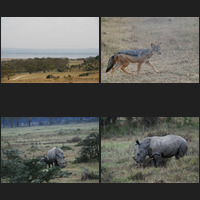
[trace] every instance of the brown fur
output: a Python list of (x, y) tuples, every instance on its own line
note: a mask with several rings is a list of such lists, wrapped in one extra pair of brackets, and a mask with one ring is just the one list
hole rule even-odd
[[(152, 67), (155, 72), (159, 73), (155, 66), (150, 63), (149, 60), (153, 54), (155, 49), (157, 46), (153, 44), (151, 44), (151, 47), (149, 53), (144, 55), (138, 56), (134, 56), (128, 55), (121, 53), (116, 55), (114, 59), (114, 62), (111, 73), (112, 77), (113, 77), (114, 72), (118, 65), (121, 64), (121, 70), (128, 74), (132, 74), (124, 69), (131, 63), (138, 63), (137, 70), (137, 74), (139, 77), (140, 73), (141, 65), (144, 63)], [(161, 43), (157, 44), (160, 45)]]

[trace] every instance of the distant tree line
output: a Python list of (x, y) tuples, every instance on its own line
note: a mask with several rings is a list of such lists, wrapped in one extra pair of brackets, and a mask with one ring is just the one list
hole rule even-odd
[(80, 70), (80, 69), (84, 71), (95, 71), (99, 70), (99, 56), (95, 56), (97, 57), (93, 57), (85, 58), (83, 63), (78, 65), (72, 65), (69, 67), (69, 71), (74, 70)]
[(115, 135), (119, 135), (123, 133), (132, 134), (134, 130), (139, 129), (147, 130), (148, 128), (155, 127), (159, 127), (161, 123), (166, 123), (166, 125), (173, 124), (178, 127), (184, 127), (185, 125), (198, 126), (197, 120), (194, 120), (194, 117), (101, 117), (100, 123), (101, 125), (102, 132), (102, 136), (109, 136), (110, 134)]
[(14, 59), (6, 61), (2, 61), (1, 64), (3, 74), (0, 77), (5, 76), (8, 70), (12, 70), (15, 73), (29, 72), (29, 73), (41, 71), (47, 71), (54, 70), (63, 71), (67, 70), (69, 62), (69, 59), (67, 58), (30, 58), (28, 59)]
[(98, 121), (98, 118), (96, 117), (1, 117), (1, 128), (9, 128), (20, 127), (41, 126), (46, 125), (44, 126), (51, 125), (65, 124), (74, 123), (78, 123), (89, 122)]

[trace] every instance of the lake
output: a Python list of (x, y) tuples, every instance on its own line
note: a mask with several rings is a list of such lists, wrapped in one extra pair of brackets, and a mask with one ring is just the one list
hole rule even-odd
[(40, 58), (44, 58), (42, 57), (46, 58), (48, 57), (53, 58), (57, 58), (66, 57), (72, 59), (80, 58), (95, 57), (99, 54), (95, 53), (2, 53), (1, 56), (1, 58), (36, 58), (34, 57)]

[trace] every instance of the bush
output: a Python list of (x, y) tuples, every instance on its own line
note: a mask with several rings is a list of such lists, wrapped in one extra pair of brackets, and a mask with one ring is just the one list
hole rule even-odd
[(46, 164), (42, 162), (40, 162), (40, 158), (30, 159), (25, 160), (20, 157), (17, 149), (13, 149), (9, 150), (4, 150), (2, 151), (5, 158), (6, 159), (2, 158), (1, 161), (1, 178), (11, 183), (37, 183), (48, 182), (59, 174), (60, 168), (55, 167), (50, 169), (46, 170)]
[(84, 181), (90, 179), (90, 180), (95, 179), (99, 179), (99, 175), (94, 174), (94, 172), (93, 171), (89, 171), (89, 169), (87, 168), (83, 168), (82, 173), (81, 180)]
[(87, 76), (91, 73), (81, 73), (83, 74), (79, 74), (79, 77), (83, 76)]
[(69, 140), (66, 142), (73, 143), (82, 141), (82, 139), (80, 137), (76, 136), (74, 137), (70, 140)]
[(53, 78), (53, 75), (47, 75), (46, 78), (47, 79)]
[(83, 141), (78, 144), (80, 146), (82, 146), (81, 150), (79, 152), (80, 156), (75, 158), (75, 163), (86, 162), (93, 160), (99, 160), (99, 134), (93, 133), (92, 133), (86, 137)]

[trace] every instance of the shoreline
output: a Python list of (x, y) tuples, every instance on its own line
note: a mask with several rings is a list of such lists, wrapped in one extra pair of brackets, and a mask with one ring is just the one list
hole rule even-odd
[[(38, 59), (45, 58), (47, 59), (48, 58), (57, 58), (62, 59), (67, 58), (71, 61), (83, 60), (91, 57), (92, 58), (97, 57), (95, 56), (100, 56), (98, 55), (94, 56), (91, 56), (83, 58), (83, 57), (78, 58), (74, 58), (62, 57), (42, 57)], [(30, 58), (32, 57), (28, 58), (1, 58), (1, 61), (6, 61), (15, 60), (19, 60), (34, 59), (38, 57)]]

